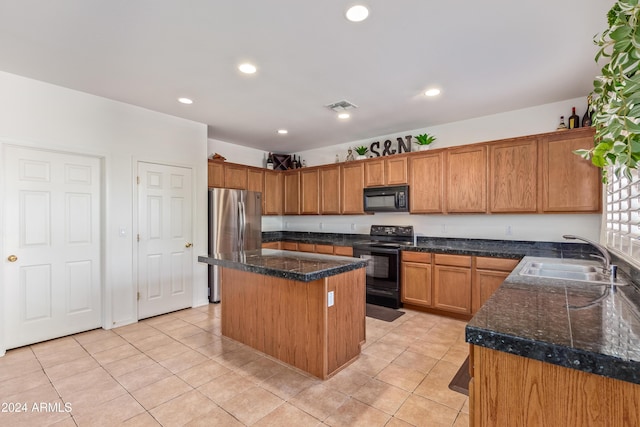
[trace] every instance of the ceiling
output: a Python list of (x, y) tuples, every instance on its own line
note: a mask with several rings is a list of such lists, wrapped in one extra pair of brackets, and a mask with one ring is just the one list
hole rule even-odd
[[(362, 0), (370, 11), (368, 20), (352, 24), (343, 16), (352, 0), (227, 0), (0, 0), (0, 70), (207, 124), (210, 138), (276, 152), (291, 152), (348, 142), (584, 96), (591, 91), (593, 78), (598, 72), (592, 38), (606, 28), (606, 13), (614, 0), (545, 0), (518, 2), (511, 0), (459, 1), (407, 0)], [(348, 120), (340, 120), (325, 105), (345, 99), (358, 106)], [(254, 75), (242, 75), (236, 67), (247, 60), (259, 68)], [(442, 89), (441, 95), (428, 99), (423, 92), (434, 85)], [(177, 97), (193, 98), (193, 105), (178, 104)], [(288, 129), (288, 135), (278, 135), (277, 129)]]

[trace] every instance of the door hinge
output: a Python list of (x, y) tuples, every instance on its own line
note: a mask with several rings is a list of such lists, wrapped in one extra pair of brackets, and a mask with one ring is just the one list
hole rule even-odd
[(140, 177), (138, 176), (136, 177), (137, 181), (138, 186), (140, 183)]
[(140, 292), (137, 292), (137, 299), (139, 302), (140, 298)]
[(140, 240), (140, 236), (141, 235), (137, 234), (137, 242), (141, 241)]

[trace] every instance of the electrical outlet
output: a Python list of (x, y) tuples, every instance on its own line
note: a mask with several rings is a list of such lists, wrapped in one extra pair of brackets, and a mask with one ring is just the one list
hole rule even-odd
[(509, 225), (507, 225), (505, 231), (505, 235), (510, 236), (512, 235), (512, 227)]
[(319, 229), (322, 230), (324, 229), (324, 225), (321, 221), (319, 224)]
[(328, 307), (332, 307), (334, 304), (334, 291), (329, 291), (328, 294)]
[(351, 230), (354, 231), (356, 230), (356, 225), (355, 223), (351, 223)]
[(447, 230), (446, 229), (446, 224), (442, 224), (441, 227), (441, 232), (444, 234), (446, 234)]

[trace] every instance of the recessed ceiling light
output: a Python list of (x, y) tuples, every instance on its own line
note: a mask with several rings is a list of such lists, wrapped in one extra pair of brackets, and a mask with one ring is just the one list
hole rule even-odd
[(193, 100), (189, 98), (184, 97), (180, 97), (179, 99), (178, 97), (178, 101), (183, 104), (192, 104), (193, 102)]
[(338, 118), (341, 119), (348, 119), (350, 116), (350, 114), (348, 113), (343, 112), (343, 113), (338, 114)]
[(368, 17), (369, 12), (367, 8), (361, 5), (353, 6), (346, 11), (346, 17), (349, 21), (356, 22), (360, 22), (364, 20)]
[(248, 74), (252, 74), (256, 72), (257, 70), (256, 66), (252, 65), (254, 64), (246, 63), (244, 63), (240, 65), (239, 64), (238, 69), (243, 73)]
[(434, 88), (430, 88), (432, 89), (428, 89), (425, 93), (425, 95), (431, 97), (439, 95), (441, 91), (439, 90), (441, 89)]
[(288, 132), (288, 130), (284, 129), (280, 129), (276, 132), (278, 132), (278, 134), (287, 134)]

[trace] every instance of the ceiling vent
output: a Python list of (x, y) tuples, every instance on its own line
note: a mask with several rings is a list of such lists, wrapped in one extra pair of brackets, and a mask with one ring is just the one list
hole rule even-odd
[(346, 100), (342, 100), (337, 102), (326, 105), (325, 107), (336, 112), (341, 112), (357, 108), (358, 107), (354, 104)]

